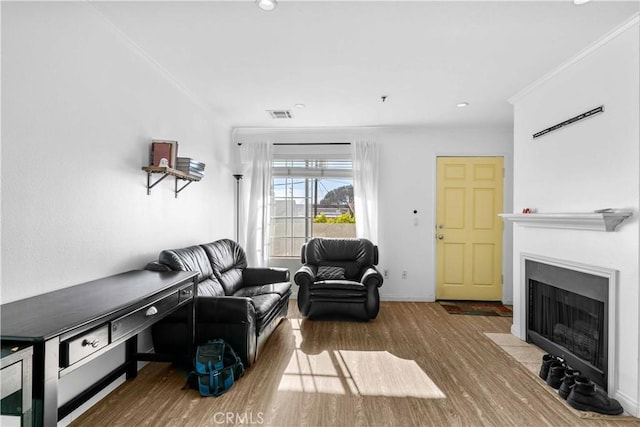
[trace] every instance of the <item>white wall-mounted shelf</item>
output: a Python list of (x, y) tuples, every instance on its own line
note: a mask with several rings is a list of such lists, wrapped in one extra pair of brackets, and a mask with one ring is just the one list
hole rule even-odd
[(498, 214), (503, 220), (513, 222), (525, 227), (547, 228), (570, 229), (601, 231), (609, 232), (613, 231), (625, 220), (632, 216), (632, 212), (626, 211), (614, 212), (588, 213), (540, 213), (518, 214)]

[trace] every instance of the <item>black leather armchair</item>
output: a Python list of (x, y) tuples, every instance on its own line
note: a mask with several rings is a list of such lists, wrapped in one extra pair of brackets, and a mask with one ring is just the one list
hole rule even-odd
[[(198, 284), (196, 331), (196, 342), (203, 343), (214, 338), (222, 338), (229, 342), (247, 367), (256, 361), (259, 350), (287, 313), (291, 286), (288, 269), (248, 267), (244, 250), (235, 241), (223, 239), (214, 242), (177, 249), (162, 250), (158, 260), (148, 264), (146, 269), (159, 270), (199, 271)], [(156, 351), (172, 354), (188, 354), (189, 335), (186, 324), (187, 307), (155, 324), (152, 329), (152, 337)]]
[(374, 319), (379, 311), (379, 294), (378, 289), (383, 283), (383, 278), (376, 268), (378, 261), (378, 248), (370, 240), (362, 239), (312, 238), (302, 248), (301, 259), (303, 266), (294, 274), (294, 281), (299, 287), (297, 303), (301, 314), (311, 319), (323, 317), (348, 318), (367, 320)]

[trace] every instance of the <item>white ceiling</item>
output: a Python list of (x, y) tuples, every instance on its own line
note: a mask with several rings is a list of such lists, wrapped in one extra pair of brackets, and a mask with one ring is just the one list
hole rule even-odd
[[(371, 126), (511, 125), (513, 108), (506, 100), (592, 43), (639, 10), (639, 1), (594, 1), (583, 6), (574, 6), (572, 0), (544, 1), (303, 1), (281, 0), (276, 11), (265, 12), (258, 9), (252, 0), (187, 2), (183, 1), (90, 2), (135, 45), (172, 77), (175, 82), (212, 111), (212, 116), (233, 127), (318, 127)], [(295, 118), (288, 120), (271, 119), (265, 109), (292, 109)], [(460, 101), (470, 102), (467, 108), (456, 108)], [(305, 109), (294, 108), (295, 103), (305, 103)]]

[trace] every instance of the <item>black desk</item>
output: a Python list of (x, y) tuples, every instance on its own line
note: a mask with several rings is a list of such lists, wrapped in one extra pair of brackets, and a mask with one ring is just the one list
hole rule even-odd
[[(136, 270), (81, 284), (56, 291), (2, 305), (0, 309), (1, 315), (1, 337), (3, 346), (14, 342), (33, 344), (33, 425), (52, 426), (88, 400), (103, 388), (125, 373), (127, 379), (137, 376), (137, 360), (168, 360), (161, 355), (141, 354), (137, 353), (137, 334), (185, 304), (194, 300), (197, 295), (197, 272), (158, 272), (143, 270)], [(88, 389), (58, 409), (58, 379), (124, 342), (126, 351), (125, 362)], [(191, 332), (191, 343), (195, 340), (195, 312), (196, 304), (192, 304), (188, 319)], [(184, 351), (192, 351), (192, 347)]]
[(33, 349), (30, 345), (25, 344), (8, 347), (2, 346), (1, 355), (1, 375), (2, 380), (1, 407), (1, 415), (0, 424), (6, 422), (11, 425), (19, 424), (21, 426), (28, 426), (32, 425), (32, 396), (31, 392), (32, 382), (32, 361)]

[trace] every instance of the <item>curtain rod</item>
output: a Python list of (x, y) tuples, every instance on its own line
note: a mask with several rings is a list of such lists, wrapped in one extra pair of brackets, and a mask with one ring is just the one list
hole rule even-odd
[(304, 146), (308, 145), (312, 146), (323, 145), (350, 145), (350, 143), (346, 142), (331, 142), (329, 143), (276, 143), (272, 144), (275, 146), (296, 145)]
[[(331, 142), (329, 143), (273, 143), (274, 146), (306, 146), (310, 146), (329, 145), (351, 145), (351, 143), (347, 142)], [(237, 142), (237, 145), (242, 145), (242, 142)]]

